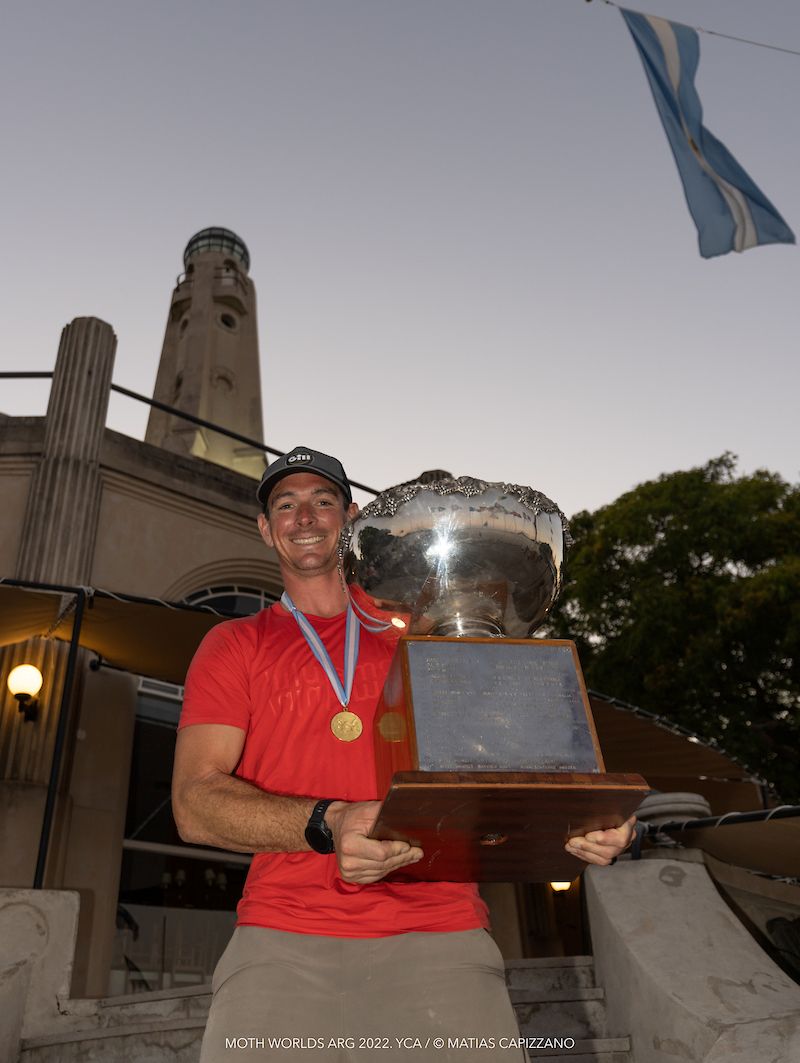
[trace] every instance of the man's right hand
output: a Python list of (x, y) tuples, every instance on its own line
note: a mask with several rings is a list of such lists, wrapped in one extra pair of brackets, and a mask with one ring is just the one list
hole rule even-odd
[(341, 877), (344, 881), (362, 884), (370, 884), (378, 881), (391, 872), (418, 861), (424, 856), (422, 850), (406, 842), (370, 839), (368, 835), (375, 823), (381, 806), (380, 801), (349, 803), (337, 801), (329, 805), (325, 814), (325, 819), (332, 833)]

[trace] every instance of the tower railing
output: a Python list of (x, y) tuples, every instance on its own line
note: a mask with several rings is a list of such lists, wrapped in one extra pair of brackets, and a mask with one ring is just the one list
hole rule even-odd
[(245, 295), (247, 295), (247, 286), (240, 274), (234, 271), (221, 268), (217, 268), (214, 272), (213, 277), (215, 286), (233, 287), (238, 289)]

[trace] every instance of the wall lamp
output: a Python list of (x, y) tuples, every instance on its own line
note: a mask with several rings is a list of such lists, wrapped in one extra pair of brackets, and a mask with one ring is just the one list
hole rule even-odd
[(7, 683), (9, 691), (19, 702), (19, 711), (23, 713), (26, 722), (36, 721), (38, 714), (38, 703), (36, 696), (42, 687), (43, 679), (41, 671), (33, 665), (21, 664), (12, 669), (8, 677)]
[(549, 884), (551, 889), (556, 893), (561, 892), (568, 891), (572, 884), (571, 882), (561, 881), (550, 881)]

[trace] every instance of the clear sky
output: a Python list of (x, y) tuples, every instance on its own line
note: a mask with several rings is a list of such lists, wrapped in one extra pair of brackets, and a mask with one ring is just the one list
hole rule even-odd
[[(0, 48), (5, 259), (0, 363), (3, 369), (52, 369), (61, 327), (76, 315), (95, 315), (111, 323), (119, 338), (115, 382), (151, 395), (171, 293), (188, 237), (209, 224), (232, 228), (248, 243), (258, 296), (266, 443), (285, 450), (300, 442), (339, 454), (352, 477), (382, 488), (429, 468), (530, 484), (552, 496), (567, 513), (608, 503), (635, 483), (733, 450), (745, 471), (763, 466), (798, 479), (799, 250), (775, 245), (706, 261), (698, 255), (696, 234), (638, 56), (618, 11), (596, 0), (136, 0), (29, 0), (5, 6)], [(726, 144), (796, 231), (800, 233), (800, 58), (701, 35), (700, 92), (708, 128)], [(800, 4), (793, 0), (641, 0), (646, 12), (800, 50)], [(44, 413), (45, 386), (1, 383), (0, 409), (8, 413)], [(108, 423), (141, 438), (147, 410), (115, 395)]]

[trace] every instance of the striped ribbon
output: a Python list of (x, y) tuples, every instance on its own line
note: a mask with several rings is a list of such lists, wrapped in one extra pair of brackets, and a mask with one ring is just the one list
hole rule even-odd
[(379, 633), (384, 631), (391, 627), (391, 623), (380, 621), (373, 617), (363, 609), (350, 593), (350, 604), (362, 626), (371, 633)]
[(341, 705), (346, 708), (350, 699), (359, 651), (360, 622), (351, 605), (348, 605), (346, 621), (344, 664), (344, 685), (340, 680), (329, 654), (319, 635), (305, 615), (295, 605), (285, 590), (280, 600), (284, 608), (293, 615), (312, 653), (323, 669)]

